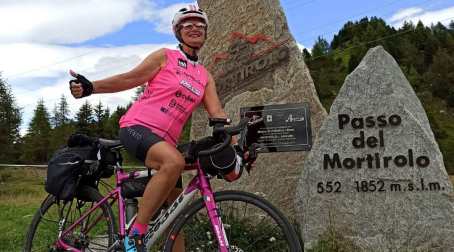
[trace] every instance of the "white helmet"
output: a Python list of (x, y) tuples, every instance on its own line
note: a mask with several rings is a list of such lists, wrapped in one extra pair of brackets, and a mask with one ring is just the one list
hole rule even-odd
[(178, 25), (184, 20), (188, 18), (199, 18), (203, 20), (206, 25), (208, 25), (208, 20), (207, 16), (205, 12), (194, 5), (190, 5), (186, 7), (179, 10), (175, 15), (172, 21), (172, 27), (175, 34), (177, 31)]
[(185, 19), (192, 18), (200, 18), (208, 27), (208, 19), (206, 13), (195, 5), (190, 5), (177, 11), (172, 21), (172, 25), (173, 31), (176, 37), (181, 43), (186, 44), (183, 40), (182, 41), (181, 35), (178, 29), (178, 25), (182, 23)]

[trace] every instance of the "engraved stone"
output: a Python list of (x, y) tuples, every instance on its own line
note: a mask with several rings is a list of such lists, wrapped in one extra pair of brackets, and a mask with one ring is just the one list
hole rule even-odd
[(394, 59), (379, 45), (370, 50), (356, 69), (347, 78), (333, 104), (310, 154), (304, 163), (305, 170), (298, 186), (298, 203), (301, 207), (299, 221), (303, 228), (303, 238), (306, 248), (314, 247), (320, 238), (335, 233), (350, 241), (358, 251), (454, 251), (454, 216), (453, 189), (444, 166), (442, 155), (432, 133), (427, 117), (419, 100)]
[[(309, 103), (311, 115), (311, 125), (313, 138), (317, 135), (322, 121), (326, 116), (326, 112), (320, 103), (308, 69), (303, 60), (302, 54), (288, 29), (286, 18), (278, 0), (263, 1), (259, 0), (244, 1), (240, 0), (198, 0), (200, 8), (207, 12), (209, 20), (208, 38), (200, 53), (203, 62), (215, 79), (218, 92), (227, 114), (235, 123), (239, 121), (240, 115), (240, 108), (277, 104), (288, 104)], [(251, 175), (244, 174), (239, 180), (229, 184), (220, 180), (215, 181), (216, 187), (223, 187), (231, 189), (240, 189), (263, 195), (292, 219), (295, 215), (295, 188), (303, 168), (302, 163), (307, 152), (282, 152), (261, 154)], [(192, 121), (191, 138), (196, 139), (210, 134), (206, 112), (201, 109), (193, 114)]]

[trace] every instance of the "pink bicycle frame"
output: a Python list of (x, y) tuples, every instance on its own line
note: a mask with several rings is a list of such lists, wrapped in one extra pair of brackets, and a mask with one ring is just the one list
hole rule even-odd
[(214, 232), (217, 238), (220, 252), (229, 252), (229, 244), (226, 235), (224, 227), (216, 204), (211, 186), (209, 180), (204, 173), (199, 164), (197, 166), (198, 172), (198, 176), (193, 179), (195, 185), (200, 191), (211, 223), (213, 232)]
[[(179, 197), (180, 198), (191, 198), (187, 195), (191, 195), (197, 190), (199, 190), (203, 199), (211, 224), (214, 235), (215, 234), (218, 241), (220, 252), (229, 252), (229, 245), (221, 218), (218, 214), (218, 211), (209, 179), (198, 164), (192, 165), (187, 165), (185, 170), (197, 170), (197, 176), (194, 177)], [(94, 211), (106, 202), (113, 204), (115, 200), (118, 200), (119, 221), (120, 233), (120, 237), (124, 239), (126, 232), (125, 210), (124, 199), (121, 194), (121, 183), (127, 178), (140, 176), (140, 172), (125, 173), (122, 169), (116, 169), (116, 188), (109, 192), (102, 200), (98, 202), (87, 211), (73, 224), (58, 235), (60, 237), (56, 243), (57, 247), (63, 249), (70, 251), (79, 252), (81, 251), (65, 243), (61, 237), (64, 237), (71, 232)], [(172, 212), (174, 211), (176, 217), (185, 208), (187, 204), (178, 204), (177, 199), (168, 209), (173, 209)], [(165, 219), (162, 228), (166, 229), (169, 224), (173, 222), (175, 218)], [(85, 231), (89, 231), (97, 222), (97, 221), (92, 225)], [(172, 236), (170, 237), (173, 239), (176, 237)], [(158, 220), (162, 217), (159, 215)], [(108, 199), (112, 199), (111, 203)], [(190, 201), (185, 200), (185, 203)], [(98, 218), (101, 219), (102, 215)]]
[[(74, 230), (74, 228), (87, 218), (92, 212), (99, 208), (99, 207), (110, 199), (112, 199), (112, 203), (118, 199), (119, 220), (120, 232), (120, 236), (124, 238), (125, 232), (125, 211), (124, 200), (121, 194), (121, 186), (117, 185), (121, 185), (122, 181), (130, 177), (130, 173), (125, 173), (120, 169), (116, 169), (116, 183), (117, 187), (113, 190), (108, 193), (108, 195), (98, 202), (86, 212), (74, 223), (60, 234), (59, 237), (64, 237)], [(59, 238), (57, 242), (57, 248), (61, 248), (67, 250), (77, 252), (81, 251), (67, 244), (60, 238)], [(103, 216), (101, 216), (95, 222), (95, 223)], [(94, 225), (88, 228), (87, 233), (90, 228), (94, 226)]]

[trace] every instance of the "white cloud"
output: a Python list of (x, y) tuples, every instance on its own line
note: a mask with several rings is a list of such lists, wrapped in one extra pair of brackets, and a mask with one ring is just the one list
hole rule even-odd
[(23, 1), (10, 1), (1, 3), (0, 12), (0, 43), (11, 42), (63, 43), (73, 43), (80, 42), (100, 36), (120, 29), (125, 25), (138, 19), (143, 18), (145, 11), (150, 9), (151, 4), (144, 0), (99, 1), (93, 0), (61, 1), (49, 0), (34, 1), (36, 0), (27, 0)]
[[(91, 80), (95, 80), (130, 70), (151, 52), (162, 47), (175, 48), (175, 44), (138, 45), (108, 48), (77, 48), (58, 46), (30, 44), (15, 44), (3, 49), (4, 45), (0, 45), (0, 55), (7, 53), (11, 55), (20, 55), (22, 51), (26, 50), (26, 54), (32, 62), (21, 65), (21, 59), (12, 62), (11, 66), (8, 66), (8, 58), (0, 57), (0, 69), (5, 68), (1, 76), (10, 84), (18, 106), (23, 108), (23, 120), (22, 134), (29, 123), (38, 100), (43, 98), (50, 113), (63, 94), (67, 97), (73, 116), (86, 99), (92, 104), (96, 104), (100, 101), (114, 110), (118, 105), (125, 105), (132, 100), (135, 90), (109, 94), (98, 94), (82, 99), (74, 99), (70, 94), (68, 86), (69, 77), (68, 70), (72, 69), (84, 75)], [(55, 65), (55, 58), (63, 58), (70, 59)], [(30, 71), (30, 66), (34, 65), (36, 69)], [(48, 66), (42, 68), (36, 66)], [(44, 57), (50, 55), (55, 57)]]
[(174, 46), (173, 44), (151, 45), (143, 45), (116, 47), (70, 47), (42, 44), (20, 43), (14, 44), (0, 44), (0, 68), (2, 72), (2, 76), (10, 80), (23, 78), (50, 77), (57, 77), (62, 73), (62, 69), (66, 69), (73, 68), (78, 71), (93, 72), (100, 74), (111, 68), (115, 70), (123, 66), (130, 67), (138, 62), (138, 60), (159, 47), (168, 46)]
[(155, 22), (155, 31), (162, 33), (168, 34), (172, 34), (172, 24), (171, 24), (173, 17), (177, 10), (181, 9), (189, 4), (195, 4), (193, 3), (177, 3), (179, 4), (174, 4), (162, 9), (157, 13), (150, 13), (144, 17), (148, 20), (153, 21), (154, 24)]
[(412, 7), (410, 8), (404, 9), (399, 11), (392, 16), (389, 20), (389, 21), (393, 22), (402, 20), (403, 19), (404, 19), (415, 16), (415, 15), (424, 11), (422, 8), (418, 7)]
[(117, 31), (129, 23), (142, 20), (151, 21), (155, 27), (156, 32), (171, 34), (171, 21), (176, 10), (188, 4), (189, 3), (181, 3), (175, 4), (162, 8), (150, 0), (76, 0), (70, 1), (42, 0), (38, 1), (34, 0), (23, 0), (21, 1), (2, 1), (0, 4), (0, 43), (51, 43), (66, 44), (83, 42), (98, 37)]
[(451, 20), (454, 20), (454, 6), (442, 9), (430, 11), (425, 10), (419, 7), (414, 7), (401, 10), (396, 13), (388, 20), (393, 26), (398, 27), (402, 26), (405, 21), (409, 22), (410, 21), (415, 24), (419, 21), (421, 21), (426, 25), (436, 24), (438, 22), (442, 22), (445, 26), (449, 24)]

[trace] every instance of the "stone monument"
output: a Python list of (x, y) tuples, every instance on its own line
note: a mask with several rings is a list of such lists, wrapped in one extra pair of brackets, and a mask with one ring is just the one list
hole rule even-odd
[(347, 78), (334, 102), (309, 155), (305, 161), (303, 175), (298, 187), (298, 203), (301, 207), (299, 221), (303, 228), (303, 238), (306, 248), (314, 247), (320, 239), (334, 233), (355, 245), (350, 250), (359, 251), (454, 251), (454, 216), (453, 189), (443, 163), (443, 159), (430, 127), (426, 114), (419, 100), (394, 59), (382, 47), (378, 46), (370, 50), (356, 69)]
[[(289, 32), (285, 16), (278, 0), (263, 1), (259, 0), (244, 1), (240, 0), (198, 0), (199, 7), (207, 12), (209, 19), (208, 38), (200, 53), (203, 62), (215, 79), (218, 92), (227, 114), (233, 119), (234, 123), (238, 122), (240, 117), (240, 108), (264, 105), (308, 102), (310, 105), (312, 135), (316, 136), (326, 113), (319, 100), (307, 67), (304, 62), (301, 52), (292, 36)], [(230, 184), (220, 181), (215, 185), (233, 189), (238, 188), (263, 195), (287, 214), (290, 218), (294, 219), (295, 211), (295, 189), (303, 167), (302, 165), (306, 152), (281, 152), (261, 154), (250, 176), (245, 173), (240, 180)], [(210, 134), (206, 112), (201, 108), (193, 114), (192, 121), (191, 138), (196, 139)]]

